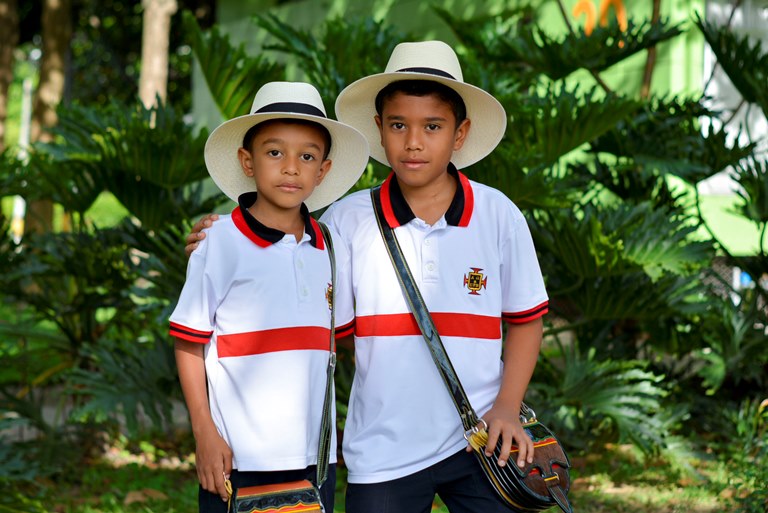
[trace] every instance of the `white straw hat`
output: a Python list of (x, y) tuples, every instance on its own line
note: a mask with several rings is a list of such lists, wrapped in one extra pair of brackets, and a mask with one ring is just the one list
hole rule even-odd
[(458, 58), (450, 46), (440, 41), (400, 43), (394, 49), (384, 72), (359, 79), (348, 86), (337, 97), (335, 108), (338, 119), (360, 130), (369, 141), (372, 158), (389, 166), (383, 147), (380, 142), (380, 134), (374, 120), (376, 114), (375, 99), (378, 93), (390, 83), (403, 80), (428, 80), (444, 84), (458, 93), (465, 103), (467, 116), (471, 121), (470, 131), (461, 149), (454, 152), (451, 161), (459, 169), (465, 168), (487, 156), (499, 143), (504, 134), (507, 120), (503, 106), (490, 94), (475, 86), (465, 83)]
[(297, 119), (310, 121), (320, 124), (328, 130), (332, 141), (328, 159), (332, 160), (332, 166), (330, 171), (305, 202), (311, 212), (326, 206), (339, 198), (354, 185), (362, 174), (368, 161), (369, 151), (366, 139), (359, 131), (343, 123), (327, 118), (320, 94), (311, 84), (296, 82), (270, 82), (261, 87), (254, 98), (250, 114), (234, 118), (221, 124), (210, 135), (206, 143), (204, 152), (205, 162), (210, 175), (218, 187), (231, 199), (237, 202), (240, 194), (257, 190), (254, 179), (244, 175), (237, 154), (246, 133), (250, 128), (265, 121), (277, 119)]

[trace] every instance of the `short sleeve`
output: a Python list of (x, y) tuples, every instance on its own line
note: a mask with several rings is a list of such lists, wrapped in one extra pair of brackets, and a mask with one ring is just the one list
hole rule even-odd
[(203, 344), (208, 343), (213, 333), (215, 307), (218, 303), (210, 278), (206, 272), (211, 234), (207, 233), (206, 238), (201, 241), (198, 247), (191, 255), (188, 263), (185, 282), (176, 305), (169, 319), (170, 326), (169, 333), (173, 336), (184, 340)]
[(503, 291), (502, 318), (509, 323), (522, 324), (533, 320), (546, 314), (548, 310), (548, 298), (530, 231), (525, 218), (515, 206), (511, 204), (512, 210), (509, 223), (502, 233), (501, 240), (502, 275)]
[(352, 334), (354, 331), (354, 302), (352, 284), (352, 275), (350, 253), (346, 245), (341, 239), (339, 234), (333, 229), (329, 227), (333, 242), (336, 261), (335, 310), (334, 314), (335, 318), (336, 334), (336, 338), (342, 338)]

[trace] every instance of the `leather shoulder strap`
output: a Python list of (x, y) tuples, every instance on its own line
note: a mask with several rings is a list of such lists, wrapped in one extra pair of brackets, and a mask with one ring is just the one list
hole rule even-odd
[(327, 375), (318, 451), (316, 474), (316, 484), (319, 489), (327, 478), (330, 456), (330, 448), (332, 436), (331, 427), (334, 380), (334, 374), (336, 362), (335, 341), (335, 287), (336, 271), (335, 256), (332, 239), (327, 226), (319, 221), (319, 224), (327, 250), (330, 262), (331, 278), (331, 285), (328, 294), (328, 300), (330, 311), (330, 337), (329, 360), (327, 370)]

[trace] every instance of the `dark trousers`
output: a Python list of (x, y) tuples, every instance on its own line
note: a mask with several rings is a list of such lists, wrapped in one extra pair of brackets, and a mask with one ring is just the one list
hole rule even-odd
[(463, 450), (423, 470), (407, 476), (387, 482), (368, 484), (348, 484), (346, 498), (346, 513), (430, 513), (435, 495), (439, 495), (451, 513), (509, 513), (514, 511), (504, 504), (493, 489), (482, 472), (474, 455)]
[[(269, 472), (241, 472), (233, 469), (230, 478), (233, 488), (271, 484), (307, 479), (314, 482), (316, 474), (316, 466), (313, 465), (305, 469)], [(223, 501), (219, 495), (207, 491), (199, 487), (198, 501), (199, 505), (199, 513), (227, 513), (227, 502)], [(336, 464), (330, 464), (328, 472), (328, 477), (320, 489), (321, 500), (326, 512), (332, 513), (334, 508), (336, 475)]]

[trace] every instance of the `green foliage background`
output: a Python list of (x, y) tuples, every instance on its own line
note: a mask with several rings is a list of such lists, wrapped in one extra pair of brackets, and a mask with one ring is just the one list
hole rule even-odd
[[(768, 254), (762, 242), (768, 222), (768, 164), (757, 140), (733, 146), (703, 96), (618, 94), (606, 87), (599, 74), (640, 52), (699, 30), (746, 101), (767, 116), (768, 50), (694, 15), (687, 25), (633, 19), (625, 32), (610, 24), (586, 36), (580, 29), (563, 35), (548, 33), (534, 1), (497, 15), (465, 19), (436, 8), (458, 40), (466, 80), (494, 93), (513, 121), (497, 151), (467, 172), (472, 178), (502, 190), (526, 213), (534, 237), (551, 301), (544, 350), (526, 398), (576, 458), (604, 450), (607, 444), (627, 444), (640, 459), (662, 461), (686, 473), (703, 453), (749, 473), (735, 473), (733, 485), (754, 491), (731, 505), (743, 511), (759, 511), (767, 499), (760, 485), (766, 480), (768, 364), (766, 284), (756, 279), (753, 288), (736, 290), (716, 269), (736, 265), (758, 278), (768, 271)], [(5, 153), (0, 161), (0, 195), (52, 200), (71, 217), (71, 231), (0, 240), (2, 319), (0, 326), (0, 429), (22, 430), (35, 440), (0, 439), (0, 485), (9, 490), (0, 503), (35, 512), (34, 496), (44, 497), (55, 484), (77, 484), (78, 468), (117, 439), (179, 440), (184, 425), (174, 408), (180, 399), (171, 344), (166, 333), (167, 316), (184, 280), (183, 238), (193, 221), (225, 201), (207, 181), (201, 157), (208, 130), (194, 127), (183, 114), (189, 105), (183, 99), (148, 110), (127, 96), (62, 105), (55, 143), (36, 146), (28, 162)], [(289, 65), (300, 69), (318, 87), (332, 115), (334, 98), (351, 80), (383, 70), (392, 48), (400, 41), (420, 39), (375, 19), (332, 19), (310, 32), (266, 13), (250, 21), (267, 43), (262, 53), (252, 57), (217, 26), (203, 30), (194, 15), (184, 11), (179, 27), (224, 118), (241, 115), (262, 83), (283, 78)], [(741, 185), (738, 214), (755, 225), (762, 238), (749, 258), (731, 256), (703, 219), (695, 185), (725, 169)], [(343, 428), (353, 369), (351, 353), (341, 353), (337, 375), (339, 429)], [(128, 215), (108, 224), (88, 214), (107, 192)], [(378, 183), (388, 170), (372, 162), (357, 189)], [(9, 219), (0, 218), (5, 234)]]

